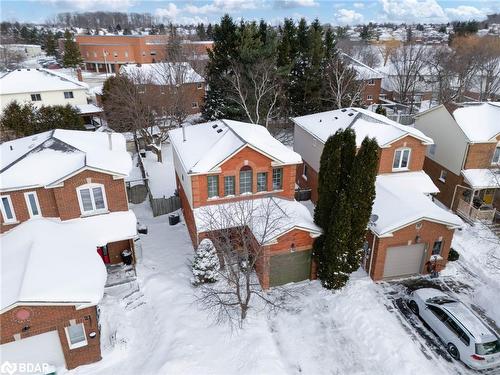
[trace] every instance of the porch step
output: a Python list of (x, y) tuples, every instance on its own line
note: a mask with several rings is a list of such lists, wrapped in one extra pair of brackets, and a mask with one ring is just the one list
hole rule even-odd
[(140, 290), (139, 285), (136, 285), (132, 290), (121, 298), (121, 303), (125, 310), (129, 311), (133, 310), (142, 305), (146, 304), (146, 300), (144, 295)]

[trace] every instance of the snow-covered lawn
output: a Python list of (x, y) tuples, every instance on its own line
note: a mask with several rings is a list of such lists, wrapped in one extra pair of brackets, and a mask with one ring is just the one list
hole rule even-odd
[(164, 143), (162, 146), (162, 163), (157, 162), (157, 157), (153, 152), (149, 151), (146, 152), (146, 156), (143, 160), (146, 171), (149, 178), (149, 187), (154, 198), (169, 197), (173, 195), (176, 188), (175, 172), (174, 172), (172, 148), (170, 143)]
[(148, 226), (149, 235), (142, 235), (143, 260), (137, 266), (139, 291), (136, 285), (111, 289), (102, 301), (100, 319), (102, 330), (101, 342), (103, 358), (100, 362), (75, 369), (70, 373), (79, 374), (278, 374), (440, 374), (447, 373), (447, 364), (442, 358), (426, 357), (400, 320), (391, 310), (391, 305), (380, 286), (374, 283), (361, 271), (353, 275), (347, 287), (335, 293), (323, 289), (318, 281), (306, 282), (290, 287), (302, 290), (298, 297), (288, 301), (286, 309), (271, 315), (261, 311), (252, 311), (243, 330), (231, 330), (227, 325), (213, 325), (207, 311), (201, 310), (195, 301), (195, 288), (190, 285), (190, 269), (188, 265), (194, 254), (185, 225), (168, 226), (168, 215), (153, 218), (147, 202), (133, 208), (140, 222)]

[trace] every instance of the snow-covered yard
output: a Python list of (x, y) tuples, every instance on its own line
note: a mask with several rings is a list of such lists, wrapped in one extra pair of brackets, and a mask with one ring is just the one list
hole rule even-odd
[(149, 151), (146, 152), (146, 156), (143, 160), (148, 177), (149, 185), (151, 192), (154, 198), (169, 197), (173, 195), (176, 188), (176, 182), (173, 162), (172, 147), (170, 143), (164, 143), (161, 150), (162, 154), (162, 161), (161, 163), (157, 161), (157, 157), (153, 152)]
[[(417, 339), (410, 325), (406, 324), (387, 296), (383, 286), (373, 283), (361, 270), (353, 275), (347, 287), (340, 291), (333, 293), (322, 288), (319, 282), (305, 282), (289, 287), (300, 290), (298, 297), (288, 301), (286, 309), (272, 315), (258, 310), (251, 313), (243, 330), (231, 330), (227, 325), (213, 325), (207, 311), (201, 310), (195, 301), (195, 288), (191, 286), (189, 263), (194, 254), (185, 225), (168, 226), (168, 215), (152, 218), (148, 203), (133, 207), (140, 222), (148, 226), (149, 235), (142, 235), (143, 258), (137, 267), (137, 284), (110, 289), (102, 302), (100, 318), (103, 361), (71, 371), (76, 374), (201, 374), (383, 374), (439, 374), (467, 371), (422, 347), (422, 340)], [(469, 229), (457, 235), (455, 247), (464, 246), (477, 235)], [(460, 272), (454, 264), (447, 273)], [(470, 256), (463, 254), (463, 262)]]

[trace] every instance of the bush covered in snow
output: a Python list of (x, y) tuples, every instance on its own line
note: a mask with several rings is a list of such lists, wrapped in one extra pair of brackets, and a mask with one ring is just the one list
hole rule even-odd
[(220, 265), (216, 250), (211, 240), (207, 239), (203, 239), (199, 245), (192, 265), (192, 270), (193, 276), (191, 280), (193, 285), (199, 285), (203, 283), (212, 283), (217, 281), (217, 274), (220, 268)]

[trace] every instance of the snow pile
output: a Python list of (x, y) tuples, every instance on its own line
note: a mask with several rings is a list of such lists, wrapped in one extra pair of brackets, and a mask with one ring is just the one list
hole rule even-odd
[(1, 160), (1, 175), (3, 189), (12, 189), (24, 187), (45, 186), (56, 183), (70, 175), (86, 167), (121, 176), (127, 176), (132, 166), (130, 156), (126, 150), (124, 137), (117, 133), (91, 132), (55, 129), (56, 130), (22, 138), (0, 144)]
[(161, 151), (162, 155), (162, 163), (158, 162), (156, 154), (150, 151), (146, 151), (146, 157), (142, 159), (147, 176), (150, 190), (154, 198), (169, 197), (173, 195), (176, 189), (176, 184), (175, 173), (173, 165), (172, 146), (168, 143), (162, 145)]
[(2, 309), (16, 302), (58, 302), (97, 303), (102, 297), (107, 274), (104, 265), (95, 248), (113, 241), (134, 237), (135, 233), (135, 215), (131, 212), (120, 212), (111, 214), (72, 220), (62, 222), (56, 219), (33, 219), (19, 225), (2, 236), (1, 264), (2, 296), (1, 305)]

